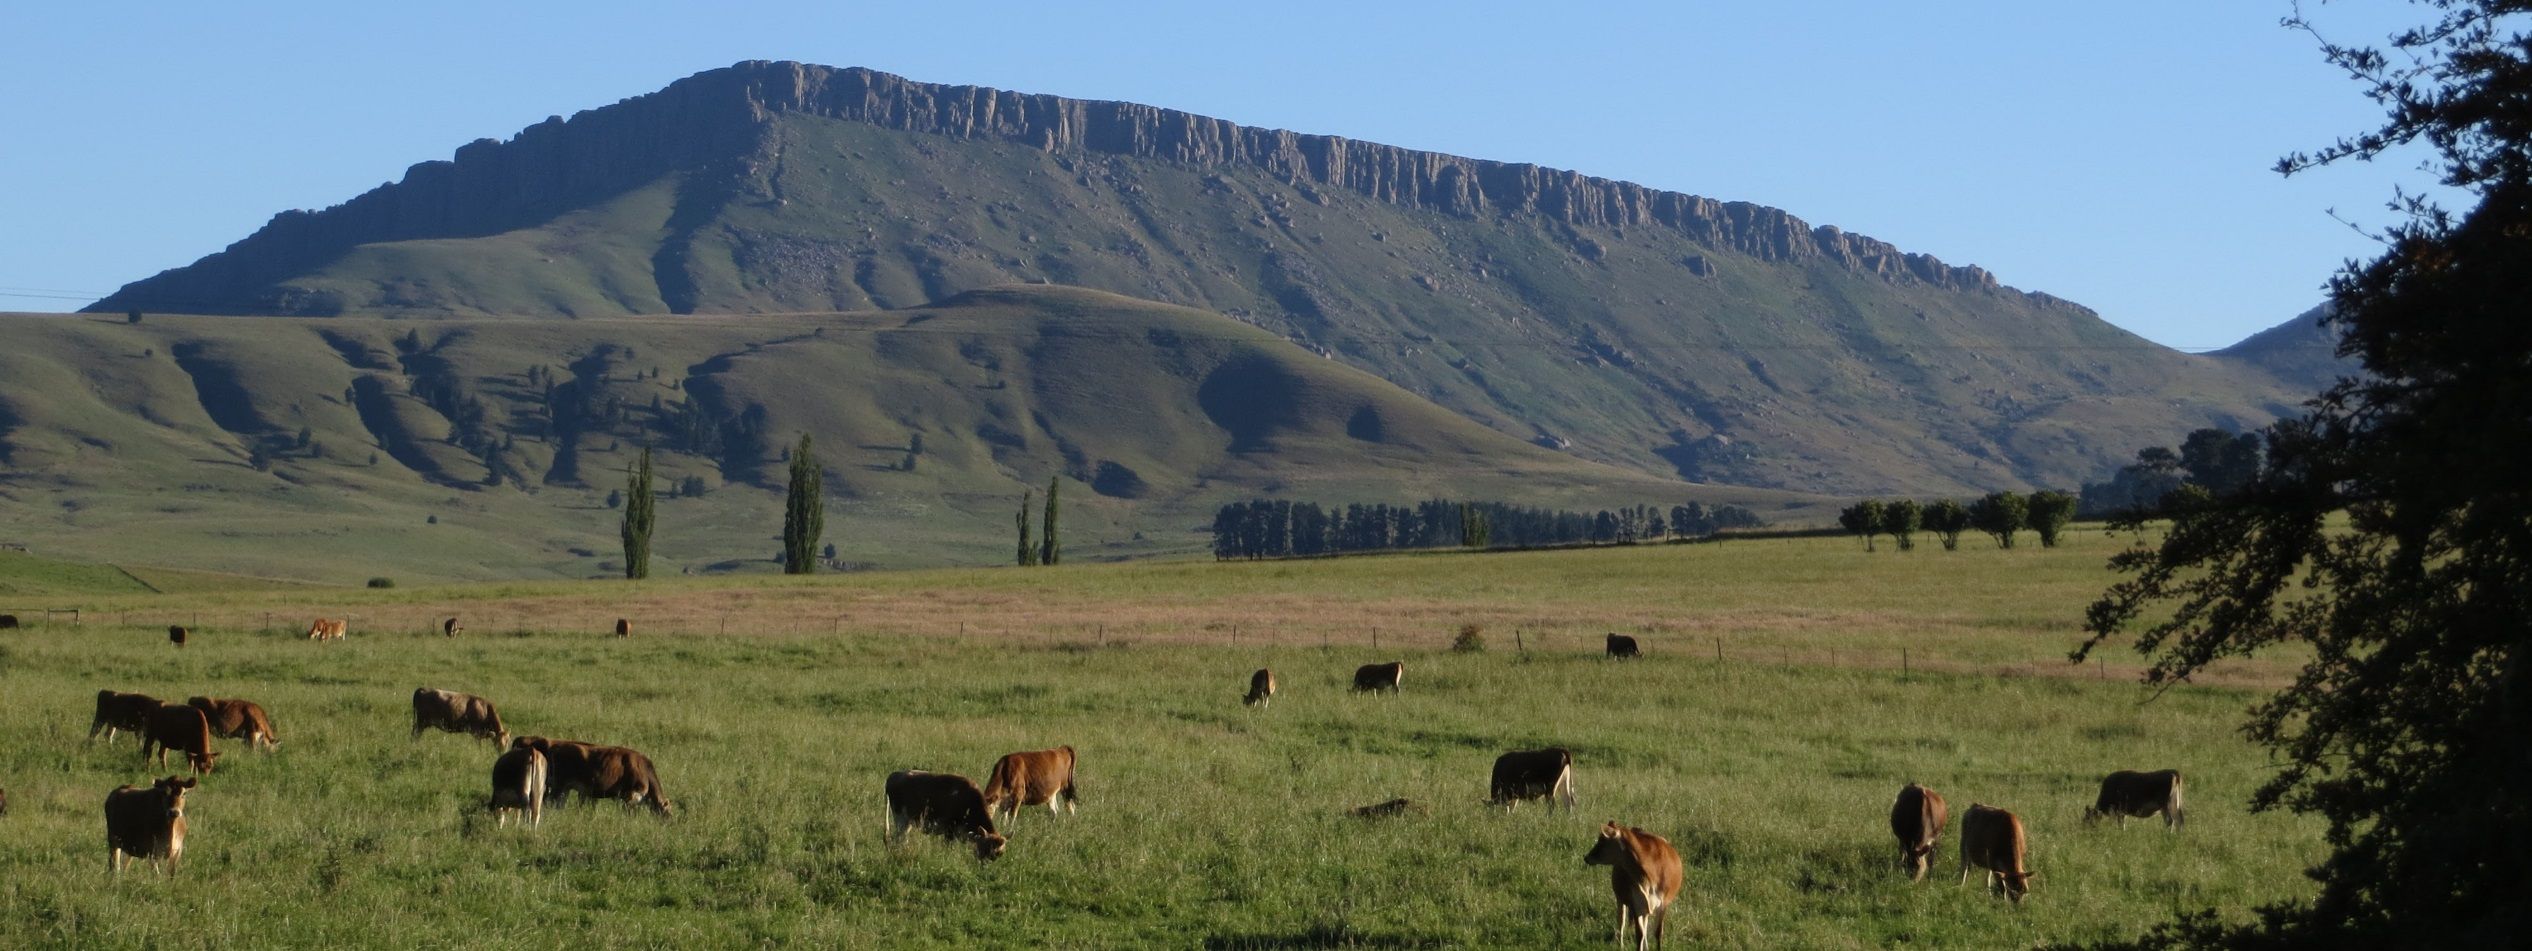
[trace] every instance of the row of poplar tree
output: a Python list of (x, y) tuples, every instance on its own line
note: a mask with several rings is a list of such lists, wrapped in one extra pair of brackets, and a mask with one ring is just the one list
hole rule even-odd
[(2054, 547), (2077, 510), (2077, 499), (2066, 493), (2049, 490), (2024, 495), (2002, 490), (1965, 503), (1951, 498), (1922, 503), (1912, 499), (1864, 500), (1841, 510), (1837, 519), (1842, 528), (1863, 538), (1867, 551), (1874, 550), (1875, 537), (1889, 534), (1899, 550), (1914, 550), (1914, 535), (1923, 532), (1935, 534), (1945, 550), (1956, 550), (1961, 535), (1974, 529), (1993, 538), (2001, 548), (2014, 548), (2017, 535), (2026, 528), (2037, 536), (2043, 547)]
[(1462, 502), (1435, 498), (1411, 505), (1349, 504), (1340, 508), (1313, 503), (1263, 499), (1222, 505), (1212, 526), (1217, 560), (1326, 555), (1347, 552), (1447, 547), (1531, 547), (1582, 544), (1615, 544), (1710, 535), (1724, 529), (1756, 527), (1764, 523), (1750, 510), (1727, 504), (1709, 508), (1694, 502), (1665, 509), (1642, 505), (1593, 513), (1522, 506), (1499, 502)]
[[(782, 534), (782, 560), (785, 574), (812, 574), (818, 566), (818, 547), (823, 534), (825, 511), (822, 496), (823, 472), (813, 451), (811, 438), (803, 433), (789, 460)], [(628, 472), (622, 502), (620, 526), (625, 576), (629, 579), (648, 578), (656, 518), (652, 450), (646, 446)], [(824, 550), (831, 559), (835, 549), (829, 544)]]

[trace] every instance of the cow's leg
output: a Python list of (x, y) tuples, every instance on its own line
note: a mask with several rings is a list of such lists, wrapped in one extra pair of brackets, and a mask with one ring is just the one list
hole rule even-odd
[(123, 870), (126, 859), (126, 854), (120, 847), (110, 846), (109, 857), (109, 868), (110, 876), (119, 875)]
[(421, 718), (417, 717), (412, 726), (411, 735), (410, 739), (417, 742), (424, 729), (424, 723)]

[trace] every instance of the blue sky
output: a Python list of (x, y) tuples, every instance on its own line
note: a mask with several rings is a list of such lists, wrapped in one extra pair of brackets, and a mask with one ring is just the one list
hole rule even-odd
[[(2191, 350), (2224, 345), (2311, 307), (2340, 261), (2372, 254), (2372, 242), (2329, 214), (2379, 227), (2393, 184), (2428, 184), (2409, 163), (2387, 162), (2282, 179), (2269, 169), (2278, 155), (2372, 127), (2379, 113), (2320, 58), (2310, 37), (2279, 27), (2286, 0), (2137, 0), (2122, 4), (1855, 0), (1634, 3), (987, 3), (828, 3), (583, 3), (16, 5), (0, 23), (0, 310), (60, 310), (224, 247), (283, 209), (330, 206), (479, 137), (504, 138), (547, 116), (597, 107), (739, 59), (786, 59), (888, 70), (917, 79), (1156, 104), (1262, 125), (1564, 168), (1708, 196), (1771, 205), (2082, 303), (2149, 339)], [(2317, 12), (2345, 39), (2378, 39), (2401, 4), (2321, 6)]]

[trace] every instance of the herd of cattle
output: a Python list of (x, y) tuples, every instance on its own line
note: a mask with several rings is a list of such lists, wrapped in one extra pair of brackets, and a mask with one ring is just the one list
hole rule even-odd
[[(166, 776), (146, 788), (125, 785), (108, 794), (105, 805), (110, 868), (119, 873), (136, 857), (172, 872), (185, 846), (184, 800), (221, 755), (210, 747), (214, 737), (242, 740), (252, 749), (274, 751), (280, 744), (268, 713), (252, 700), (195, 696), (178, 705), (142, 694), (99, 690), (88, 740), (129, 731), (140, 737), (142, 756), (164, 766), (167, 752), (180, 752), (193, 776)], [(586, 802), (611, 798), (666, 818), (674, 812), (648, 756), (630, 748), (534, 736), (512, 736), (490, 699), (422, 686), (412, 693), (412, 740), (433, 729), (489, 740), (499, 752), (491, 768), (491, 793), (484, 806), (500, 826), (515, 817), (531, 828), (540, 825), (544, 806), (578, 792)], [(1056, 815), (1077, 811), (1076, 755), (1072, 746), (1007, 754), (996, 761), (983, 787), (962, 775), (922, 770), (895, 771), (885, 779), (888, 841), (901, 844), (914, 830), (970, 844), (979, 860), (998, 859), (1008, 846), (995, 817), (1007, 824), (1022, 806), (1044, 805)], [(1587, 865), (1609, 866), (1620, 913), (1616, 939), (1623, 945), (1632, 929), (1639, 948), (1658, 945), (1684, 872), (1679, 852), (1658, 834), (1609, 821), (1583, 859)], [(2027, 868), (2027, 838), (2021, 818), (2004, 809), (1973, 802), (1959, 825), (1961, 881), (1981, 869), (1990, 892), (2020, 903), (2037, 873)], [(1510, 810), (1529, 800), (1576, 811), (1572, 754), (1562, 747), (1506, 752), (1494, 762), (1487, 804)], [(2083, 820), (2162, 816), (2167, 829), (2178, 830), (2184, 822), (2183, 781), (2178, 770), (2109, 773)], [(1890, 829), (1898, 843), (1900, 871), (1922, 882), (1950, 817), (1942, 795), (1912, 782), (1901, 789), (1890, 812)], [(1355, 692), (1400, 692), (1405, 664), (1392, 661), (1359, 666), (1351, 684)], [(1426, 813), (1427, 806), (1402, 797), (1350, 810), (1355, 817), (1376, 818)], [(1261, 668), (1252, 673), (1243, 703), (1263, 708), (1278, 691), (1274, 672)], [(348, 628), (345, 619), (318, 618), (305, 636), (317, 640), (341, 639)], [(1614, 659), (1643, 656), (1635, 638), (1609, 633), (1605, 652)], [(169, 639), (182, 648), (188, 629), (171, 625)], [(441, 624), (446, 637), (463, 631), (455, 617)], [(618, 619), (613, 634), (630, 636), (630, 621)]]

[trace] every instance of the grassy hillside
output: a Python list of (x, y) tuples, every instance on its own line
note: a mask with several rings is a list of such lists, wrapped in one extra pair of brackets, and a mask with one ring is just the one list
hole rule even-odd
[(659, 445), (662, 489), (696, 479), (703, 493), (661, 500), (657, 572), (767, 570), (777, 546), (782, 452), (805, 431), (829, 471), (830, 536), (842, 561), (891, 566), (1005, 561), (1021, 492), (1065, 479), (1066, 548), (1078, 559), (1204, 551), (1213, 505), (1260, 494), (1329, 501), (1403, 501), (1445, 495), (1592, 507), (1698, 499), (1752, 506), (1772, 517), (1804, 517), (1807, 496), (1677, 483), (1528, 446), (1426, 403), (1376, 378), (1220, 316), (1075, 289), (1007, 286), (908, 311), (708, 318), (400, 321), (149, 317), (141, 323), (66, 317), (1, 317), (0, 394), (0, 537), (61, 557), (354, 583), (378, 574), (402, 580), (605, 575), (615, 570), (617, 514), (605, 504), (640, 445)]
[[(2203, 681), (2151, 700), (2124, 678), (2060, 677), (2073, 619), (2118, 539), (2086, 531), (2058, 550), (1865, 553), (1836, 539), (1807, 539), (1580, 552), (1378, 558), (1305, 563), (1096, 565), (1036, 571), (934, 571), (828, 578), (486, 585), (341, 594), (98, 595), (78, 637), (56, 629), (1, 634), (0, 707), (19, 727), (0, 740), (0, 781), (11, 798), (0, 941), (19, 946), (126, 947), (152, 943), (548, 947), (559, 932), (596, 947), (786, 943), (863, 947), (1606, 947), (1612, 918), (1606, 872), (1580, 863), (1599, 821), (1618, 819), (1669, 837), (1689, 864), (1669, 937), (1681, 947), (2016, 947), (2127, 936), (2183, 908), (2214, 906), (2231, 916), (2309, 888), (2295, 872), (2320, 854), (2318, 824), (2240, 807), (2266, 769), (2232, 729), (2255, 694)], [(144, 777), (129, 739), (89, 747), (81, 738), (96, 688), (252, 697), (270, 708), (285, 745), (274, 755), (228, 751), (192, 801), (187, 865), (169, 882), (144, 871), (109, 885), (96, 826), (105, 790)], [(407, 695), (419, 683), (493, 696), (513, 729), (631, 745), (652, 754), (680, 814), (668, 823), (608, 806), (553, 810), (540, 830), (495, 829), (479, 815), (490, 749), (446, 733), (407, 740)], [(882, 842), (878, 785), (889, 770), (922, 766), (982, 776), (999, 753), (1064, 743), (1080, 750), (1083, 803), (1077, 817), (1019, 816), (1007, 858), (986, 867), (938, 842), (895, 851)], [(2019, 811), (2031, 830), (2036, 892), (2018, 909), (1956, 884), (1952, 838), (1924, 885), (1897, 876), (1885, 822), (1890, 796), (1906, 781)], [(1499, 751), (1550, 744), (1575, 751), (1580, 814), (1481, 809), (1487, 765)], [(2097, 776), (2120, 767), (2184, 769), (2192, 791), (2188, 829), (2081, 825)], [(379, 617), (332, 646), (258, 633), (242, 612), (318, 606)], [(1400, 697), (1353, 697), (1343, 687), (1354, 664), (1398, 658), (1410, 669)], [(1862, 653), (1901, 645), (1977, 663), (1904, 674)], [(1402, 794), (1430, 804), (1426, 817), (1366, 824), (1340, 810)], [(1650, 656), (1622, 664), (1592, 656), (1599, 630), (1642, 633)], [(468, 617), (472, 633), (453, 641), (399, 626), (392, 612)], [(1236, 704), (1248, 670), (1276, 668), (1284, 691), (1265, 711)], [(672, 633), (665, 614), (736, 608), (740, 624)], [(153, 626), (194, 611), (207, 618), (191, 647), (171, 650)], [(1442, 648), (1462, 620), (1488, 623), (1490, 651), (1456, 655)], [(620, 609), (643, 625), (621, 642), (576, 618)], [(1552, 639), (1511, 650), (1509, 617)]]
[[(2115, 328), (2080, 306), (1969, 277), (1865, 239), (1861, 257), (1844, 235), (1759, 206), (1719, 203), (1523, 166), (1487, 166), (1480, 173), (1539, 183), (1517, 206), (1456, 203), (1440, 183), (1343, 183), (1335, 170), (1226, 159), (1205, 150), (1216, 119), (1159, 119), (1160, 133), (1188, 136), (1185, 159), (991, 132), (993, 115), (884, 125), (739, 97), (757, 73), (845, 83), (850, 72), (785, 64), (745, 64), (481, 147), (336, 210), (284, 218), (239, 250), (139, 283), (98, 306), (230, 312), (549, 316), (814, 311), (913, 306), (1012, 281), (1053, 281), (1223, 312), (1303, 343), (1507, 435), (1661, 476), (1829, 493), (1963, 493), (2032, 486), (2071, 488), (2193, 428), (2260, 426), (2309, 393), (2259, 365), (2180, 354)], [(959, 116), (991, 91), (886, 80), (907, 114)], [(1593, 224), (1672, 199), (1713, 206), (1696, 226)], [(1467, 160), (1392, 150), (1402, 176)], [(335, 242), (293, 251), (291, 235), (321, 230)]]

